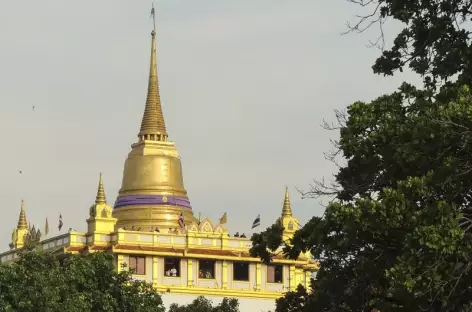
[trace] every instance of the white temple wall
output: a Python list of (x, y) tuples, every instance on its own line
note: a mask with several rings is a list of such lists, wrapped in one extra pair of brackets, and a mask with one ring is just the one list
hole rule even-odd
[[(182, 258), (180, 262), (180, 276), (176, 277), (164, 276), (164, 257), (156, 256), (146, 256), (146, 261), (145, 274), (141, 275), (133, 274), (133, 278), (149, 282), (155, 282), (160, 285), (175, 286), (182, 286), (186, 287), (188, 284), (188, 277), (189, 263), (191, 263), (193, 285), (196, 287), (207, 288), (219, 288), (223, 287), (223, 261), (216, 261), (214, 275), (214, 279), (206, 279), (198, 277), (198, 267), (199, 269), (198, 259), (192, 259)], [(229, 289), (253, 291), (256, 286), (257, 267), (255, 263), (249, 263), (249, 281), (237, 281), (233, 279), (233, 265), (232, 261), (226, 261), (227, 267), (226, 275), (227, 281), (226, 288)], [(283, 272), (282, 283), (267, 283), (268, 279), (267, 274), (268, 270), (266, 264), (260, 265), (261, 275), (260, 287), (262, 291), (277, 292), (282, 292), (288, 290), (290, 286), (290, 266), (286, 265), (283, 266)], [(305, 280), (305, 273), (297, 271), (293, 276), (295, 284), (299, 283), (304, 284)], [(123, 261), (129, 268), (129, 255), (123, 255)]]
[[(240, 312), (267, 312), (275, 310), (275, 299), (256, 299), (240, 298), (236, 298), (239, 302)], [(171, 294), (162, 294), (162, 298), (165, 306), (167, 310), (172, 303), (176, 303), (180, 305), (184, 304), (188, 304), (198, 297), (197, 295)], [(206, 298), (212, 301), (214, 305), (218, 304), (222, 301), (223, 297), (205, 295), (205, 299)]]

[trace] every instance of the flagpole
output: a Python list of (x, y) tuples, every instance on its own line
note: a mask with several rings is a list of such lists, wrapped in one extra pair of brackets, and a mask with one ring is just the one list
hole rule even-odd
[(45, 231), (45, 236), (46, 238), (49, 233), (49, 228), (48, 219), (46, 216)]

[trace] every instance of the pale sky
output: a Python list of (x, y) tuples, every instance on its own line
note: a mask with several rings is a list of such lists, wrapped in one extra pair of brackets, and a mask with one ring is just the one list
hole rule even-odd
[[(324, 208), (315, 200), (302, 200), (295, 187), (306, 189), (314, 178), (331, 177), (336, 168), (322, 157), (330, 147), (329, 137), (336, 138), (338, 134), (325, 131), (320, 126), (323, 120), (333, 120), (333, 109), (343, 108), (357, 100), (369, 100), (396, 89), (406, 77), (386, 78), (372, 74), (371, 66), (381, 51), (365, 47), (377, 32), (341, 36), (347, 20), (353, 20), (357, 7), (342, 0), (156, 0), (158, 60), (161, 97), (170, 140), (175, 142), (182, 159), (185, 185), (194, 210), (216, 221), (224, 212), (228, 213), (228, 229), (247, 233), (256, 215), (261, 214), (261, 230), (273, 223), (281, 212), (285, 185), (290, 187), (293, 213), (304, 223), (313, 215), (320, 215)], [(85, 232), (88, 210), (95, 198), (99, 173), (103, 172), (108, 202), (113, 205), (121, 184), (124, 161), (138, 132), (145, 102), (149, 64), (151, 21), (149, 17), (151, 1), (90, 1), (43, 0), (9, 1), (0, 1), (0, 140), (2, 145), (0, 163), (0, 194), (2, 201), (0, 224), (0, 251), (7, 250), (12, 230), (17, 223), (21, 199), (25, 200), (27, 219), (44, 230), (45, 217), (49, 219), (51, 235), (57, 234), (57, 217), (62, 213), (65, 231), (70, 228)]]

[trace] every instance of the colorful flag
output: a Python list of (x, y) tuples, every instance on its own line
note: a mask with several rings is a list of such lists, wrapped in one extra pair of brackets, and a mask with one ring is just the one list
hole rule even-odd
[(45, 230), (45, 235), (48, 235), (49, 231), (49, 227), (48, 220), (46, 217)]
[(219, 219), (219, 223), (222, 224), (226, 224), (227, 222), (227, 213), (225, 212), (223, 216)]
[(62, 215), (63, 214), (60, 214), (58, 227), (59, 231), (61, 230), (63, 226)]
[(184, 215), (182, 211), (179, 217), (179, 220), (178, 221), (181, 228), (184, 228)]
[(259, 226), (260, 224), (260, 215), (258, 215), (254, 221), (252, 225), (252, 228), (250, 229), (253, 229)]

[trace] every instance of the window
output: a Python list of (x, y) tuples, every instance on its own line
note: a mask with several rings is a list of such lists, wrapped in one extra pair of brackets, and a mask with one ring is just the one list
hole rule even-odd
[(130, 256), (129, 259), (129, 269), (134, 273), (132, 274), (145, 275), (145, 257), (139, 256)]
[(249, 281), (249, 263), (238, 262), (234, 262), (233, 265), (233, 279), (236, 281)]
[(215, 263), (217, 263), (213, 260), (199, 260), (199, 278), (202, 279), (214, 279), (215, 277)]
[(270, 283), (282, 283), (283, 279), (283, 266), (281, 265), (268, 265), (267, 268), (267, 282)]
[(172, 277), (180, 277), (180, 259), (178, 258), (165, 258), (164, 261), (164, 270), (165, 276)]

